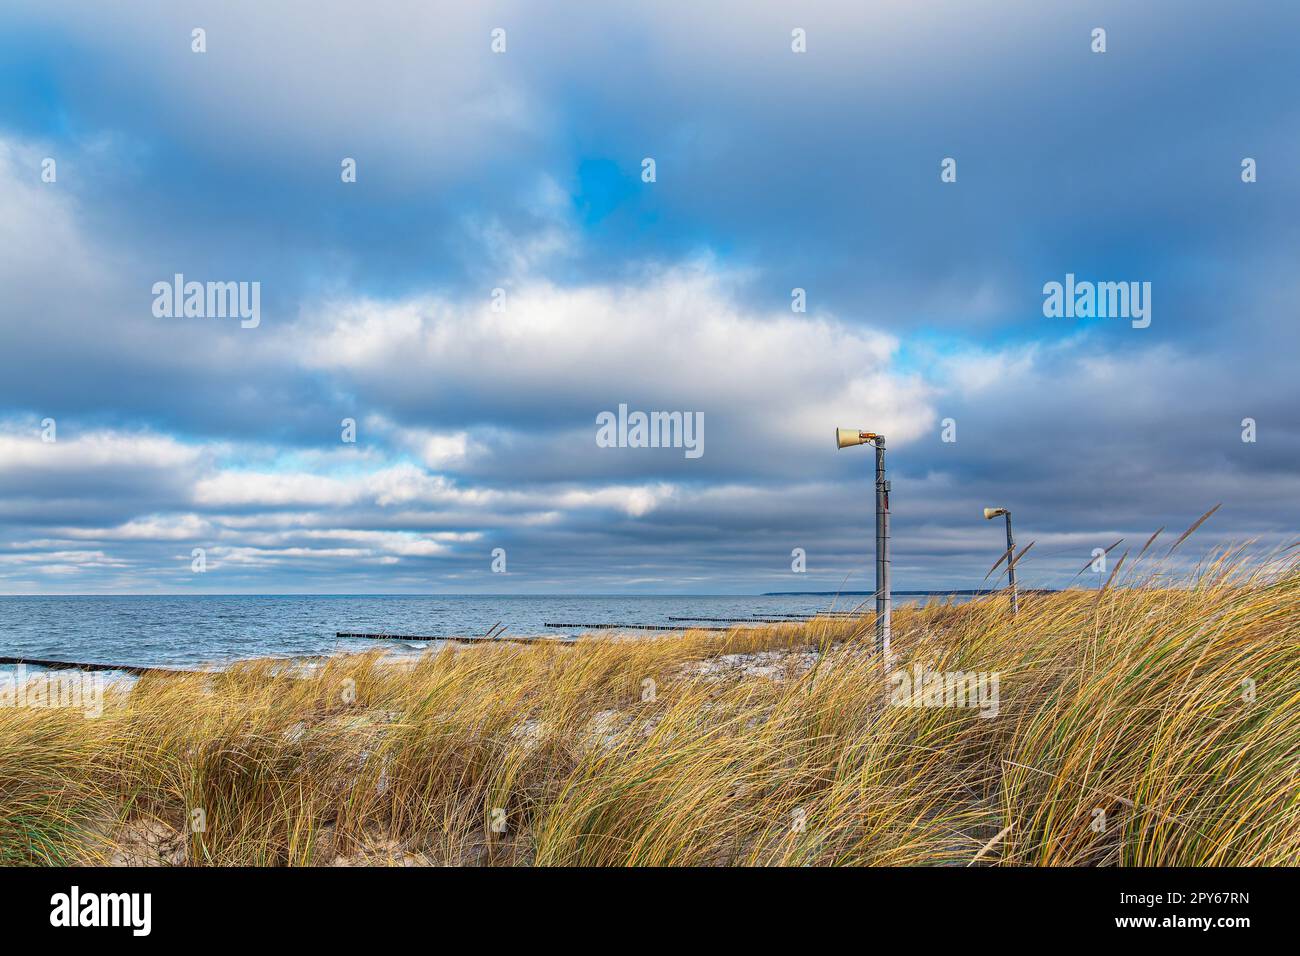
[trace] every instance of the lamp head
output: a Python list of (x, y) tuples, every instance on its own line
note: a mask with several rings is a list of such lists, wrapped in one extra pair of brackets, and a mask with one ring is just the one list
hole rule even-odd
[(984, 518), (990, 520), (1001, 515), (1007, 514), (1008, 510), (1004, 508), (986, 508), (983, 509)]
[(878, 437), (875, 433), (860, 431), (856, 429), (849, 429), (839, 428), (836, 433), (837, 443), (837, 448), (843, 448), (866, 443)]

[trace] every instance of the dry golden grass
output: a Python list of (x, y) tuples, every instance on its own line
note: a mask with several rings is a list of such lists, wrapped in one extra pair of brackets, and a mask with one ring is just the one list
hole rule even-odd
[[(261, 865), (390, 862), (604, 865), (862, 864), (889, 865), (1268, 865), (1300, 862), (1300, 568), (1294, 560), (1251, 568), (1225, 557), (1175, 589), (1151, 574), (1104, 590), (1023, 596), (1019, 618), (1008, 619), (1005, 597), (895, 612), (895, 664), (999, 674), (999, 715), (985, 719), (977, 709), (890, 706), (888, 681), (872, 651), (869, 617), (630, 641), (581, 640), (576, 646), (510, 645), (447, 648), (398, 667), (373, 654), (334, 658), (307, 677), (286, 677), (270, 662), (252, 662), (213, 676), (152, 676), (112, 695), (99, 719), (58, 710), (0, 709), (0, 863), (174, 862)], [(196, 808), (207, 817), (201, 833), (189, 825)]]

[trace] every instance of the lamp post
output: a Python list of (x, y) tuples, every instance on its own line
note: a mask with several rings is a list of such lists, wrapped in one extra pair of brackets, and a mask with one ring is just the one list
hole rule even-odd
[(837, 448), (842, 448), (869, 443), (875, 446), (876, 482), (876, 632), (875, 649), (887, 663), (889, 659), (891, 629), (890, 619), (891, 613), (890, 557), (889, 546), (889, 499), (890, 483), (885, 477), (885, 436), (875, 433), (841, 428), (837, 430)]
[(1011, 517), (1010, 510), (1003, 508), (983, 508), (983, 514), (988, 521), (1000, 515), (1005, 515), (1006, 526), (1007, 558), (1008, 575), (1011, 594), (1011, 608), (1013, 615), (1018, 613), (1018, 595), (1015, 578), (1014, 557), (1014, 540), (1012, 532)]

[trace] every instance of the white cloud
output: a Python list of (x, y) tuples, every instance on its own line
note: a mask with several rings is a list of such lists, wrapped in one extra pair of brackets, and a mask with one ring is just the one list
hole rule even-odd
[(164, 470), (187, 469), (196, 465), (202, 457), (202, 451), (168, 436), (149, 433), (100, 430), (78, 433), (66, 424), (56, 432), (56, 441), (42, 441), (40, 423), (34, 420), (26, 427), (12, 418), (0, 434), (0, 476), (19, 472), (78, 473), (100, 469), (145, 469)]
[[(890, 363), (898, 343), (892, 336), (824, 317), (797, 315), (778, 309), (759, 313), (739, 305), (728, 277), (704, 262), (695, 266), (651, 273), (635, 284), (563, 288), (547, 282), (529, 282), (511, 290), (506, 310), (494, 313), (486, 296), (472, 303), (431, 297), (393, 302), (363, 299), (331, 304), (303, 319), (293, 337), (305, 344), (304, 360), (311, 366), (344, 375), (383, 401), (469, 415), (504, 412), (542, 396), (555, 413), (534, 407), (529, 410), (569, 427), (623, 401), (666, 409), (700, 411), (746, 435), (795, 446), (821, 443), (834, 423), (872, 418), (871, 426), (905, 441), (921, 433), (934, 418), (928, 387), (916, 376), (894, 373)], [(436, 449), (441, 456), (458, 447), (446, 441)]]
[(594, 507), (620, 510), (632, 517), (643, 517), (676, 495), (677, 491), (672, 485), (661, 483), (651, 486), (605, 487), (592, 490), (575, 490), (562, 493), (554, 499), (554, 504), (566, 509)]
[(129, 521), (111, 528), (69, 527), (57, 530), (56, 534), (67, 538), (112, 541), (161, 541), (192, 540), (212, 534), (213, 527), (211, 522), (195, 514), (153, 516)]

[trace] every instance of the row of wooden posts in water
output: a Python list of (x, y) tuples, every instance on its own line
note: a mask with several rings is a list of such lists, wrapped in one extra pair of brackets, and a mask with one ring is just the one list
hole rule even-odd
[[(695, 617), (667, 616), (669, 622), (710, 622), (705, 625), (682, 623), (658, 624), (601, 622), (587, 623), (544, 623), (545, 627), (559, 629), (602, 630), (642, 630), (663, 632), (692, 630), (725, 631), (732, 628), (712, 625), (716, 623), (745, 624), (795, 624), (812, 620), (818, 617), (847, 618), (858, 616), (858, 611), (825, 611), (812, 614), (776, 614), (747, 617)], [(336, 638), (403, 641), (470, 643), (497, 642), (510, 643), (569, 644), (576, 643), (572, 638), (533, 636), (506, 636), (507, 628), (499, 622), (483, 635), (419, 635), (367, 632), (336, 632)], [(184, 668), (160, 667), (102, 662), (78, 662), (22, 657), (0, 657), (0, 665), (22, 665), (54, 670), (74, 669), (95, 672), (117, 671), (136, 676), (155, 673), (211, 673), (207, 671)]]

